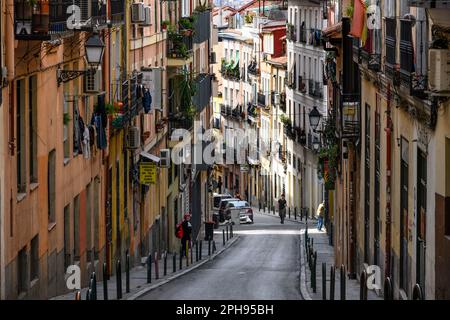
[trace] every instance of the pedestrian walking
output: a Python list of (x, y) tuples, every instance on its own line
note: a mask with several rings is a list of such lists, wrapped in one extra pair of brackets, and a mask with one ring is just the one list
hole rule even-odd
[(318, 219), (317, 223), (317, 227), (318, 231), (322, 231), (321, 230), (323, 226), (324, 208), (325, 210), (324, 203), (320, 203), (318, 207), (316, 213), (317, 219)]
[(190, 222), (191, 216), (190, 214), (185, 214), (184, 216), (184, 220), (176, 226), (176, 237), (181, 239), (181, 252), (183, 252), (183, 255), (187, 256), (186, 244), (188, 241), (188, 248), (192, 247), (191, 246), (191, 243), (192, 225)]
[(280, 219), (280, 223), (283, 224), (284, 224), (284, 220), (286, 215), (286, 207), (287, 201), (286, 203), (284, 192), (282, 195), (281, 193), (281, 197), (278, 201), (279, 213)]

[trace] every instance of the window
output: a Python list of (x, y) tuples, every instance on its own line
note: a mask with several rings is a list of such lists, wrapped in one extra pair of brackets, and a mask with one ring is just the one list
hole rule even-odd
[(28, 267), (27, 254), (27, 250), (26, 246), (19, 251), (18, 256), (18, 262), (17, 266), (18, 266), (17, 272), (18, 286), (18, 293), (19, 295), (27, 291), (28, 285), (27, 287), (28, 279)]
[(70, 231), (70, 204), (67, 204), (64, 208), (64, 273), (65, 273), (68, 267), (68, 266), (72, 264), (71, 260)]
[(75, 262), (76, 261), (80, 261), (80, 204), (79, 195), (77, 195), (74, 199), (74, 205), (73, 222), (74, 220), (73, 227), (74, 225), (73, 233), (74, 231), (73, 238), (74, 244), (73, 248), (74, 252), (73, 254)]
[(16, 82), (16, 104), (17, 108), (16, 113), (16, 131), (17, 169), (17, 193), (26, 193), (26, 168), (25, 137), (25, 129), (26, 125), (25, 118), (25, 80), (21, 79)]
[[(67, 161), (70, 157), (70, 144), (69, 125), (68, 127), (70, 117), (69, 106), (69, 101), (68, 103), (70, 91), (69, 90), (69, 82), (66, 82), (65, 84), (64, 82), (63, 93), (64, 98), (63, 103), (63, 138), (64, 156), (64, 160)], [(65, 66), (64, 69), (68, 69)]]
[(48, 168), (47, 177), (48, 177), (47, 181), (48, 185), (47, 184), (48, 192), (48, 224), (55, 223), (55, 209), (56, 203), (55, 205), (56, 189), (56, 151), (52, 150), (49, 154), (48, 159)]
[(39, 235), (36, 235), (31, 241), (31, 250), (30, 257), (31, 261), (30, 266), (30, 280), (32, 281), (39, 278)]
[(92, 221), (92, 182), (86, 186), (86, 237), (87, 263), (92, 262), (92, 227), (91, 229)]
[(94, 188), (93, 186), (94, 191), (93, 198), (93, 205), (94, 227), (94, 260), (98, 260), (99, 259), (98, 255), (99, 251), (99, 232), (100, 234), (99, 225), (99, 218), (100, 220), (99, 213), (99, 195), (100, 179), (98, 176), (94, 178)]
[(37, 78), (35, 75), (29, 78), (29, 85), (28, 89), (29, 93), (29, 103), (28, 107), (29, 115), (29, 151), (30, 155), (29, 159), (30, 175), (30, 183), (37, 183)]

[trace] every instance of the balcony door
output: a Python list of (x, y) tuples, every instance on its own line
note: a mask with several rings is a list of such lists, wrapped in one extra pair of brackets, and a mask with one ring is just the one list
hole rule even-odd
[(420, 149), (418, 150), (417, 169), (417, 202), (416, 247), (417, 260), (416, 271), (416, 281), (421, 287), (424, 293), (425, 291), (425, 263), (426, 241), (426, 213), (427, 191), (427, 155)]

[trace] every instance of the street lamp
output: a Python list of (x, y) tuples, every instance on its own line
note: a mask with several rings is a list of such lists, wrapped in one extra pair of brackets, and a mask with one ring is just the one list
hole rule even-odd
[(98, 68), (101, 64), (103, 59), (104, 50), (105, 46), (98, 34), (93, 34), (85, 43), (85, 56), (87, 64), (90, 68), (86, 70), (62, 70), (58, 67), (57, 74), (57, 80), (58, 86), (62, 83), (64, 83), (75, 79), (82, 75), (95, 73)]
[(313, 130), (315, 132), (320, 122), (322, 116), (320, 112), (318, 111), (317, 106), (314, 106), (310, 113), (309, 114), (309, 118), (310, 126)]

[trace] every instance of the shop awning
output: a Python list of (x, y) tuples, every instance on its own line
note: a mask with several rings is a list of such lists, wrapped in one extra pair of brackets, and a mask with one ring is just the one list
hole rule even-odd
[(141, 156), (150, 160), (154, 162), (159, 163), (161, 159), (158, 157), (154, 155), (144, 151), (140, 152), (140, 154)]

